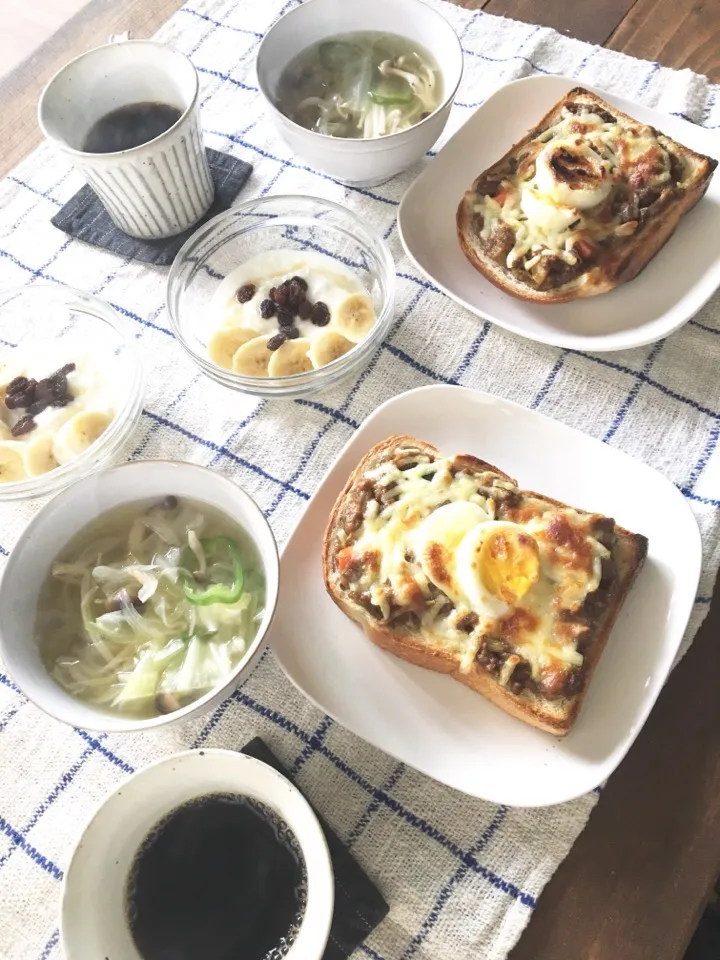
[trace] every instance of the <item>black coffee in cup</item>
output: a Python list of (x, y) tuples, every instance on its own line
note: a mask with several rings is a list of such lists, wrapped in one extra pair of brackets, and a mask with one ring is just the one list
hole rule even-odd
[(271, 960), (283, 956), (299, 930), (306, 902), (306, 873), (298, 842), (289, 827), (266, 805), (241, 795), (218, 793), (200, 797), (176, 808), (153, 828), (138, 850), (129, 873), (126, 889), (126, 915), (135, 944), (143, 960), (199, 960)]
[(107, 153), (128, 150), (149, 142), (169, 130), (181, 117), (182, 111), (174, 106), (159, 102), (143, 102), (129, 104), (109, 112), (95, 122), (86, 136), (82, 149), (88, 153)]

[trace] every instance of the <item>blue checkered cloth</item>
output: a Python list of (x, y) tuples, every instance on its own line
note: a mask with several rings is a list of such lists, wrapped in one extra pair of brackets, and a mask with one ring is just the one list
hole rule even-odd
[[(165, 270), (145, 266), (69, 239), (48, 222), (80, 184), (65, 162), (43, 146), (0, 185), (0, 283), (15, 284), (55, 281), (90, 290), (105, 299), (136, 326), (138, 340), (152, 368), (145, 410), (128, 456), (184, 459), (208, 465), (240, 482), (264, 508), (281, 543), (331, 462), (355, 429), (378, 404), (406, 389), (430, 383), (460, 383), (503, 395), (559, 419), (643, 459), (671, 478), (685, 494), (701, 526), (705, 553), (703, 575), (686, 645), (706, 613), (720, 553), (720, 378), (718, 374), (720, 303), (717, 297), (677, 334), (655, 345), (608, 356), (586, 355), (523, 341), (457, 308), (407, 262), (394, 225), (399, 200), (418, 169), (371, 190), (343, 187), (290, 155), (268, 120), (256, 86), (253, 58), (268, 23), (298, 0), (192, 0), (162, 30), (159, 37), (191, 55), (203, 79), (202, 114), (208, 145), (254, 163), (254, 191), (317, 194), (345, 204), (388, 239), (399, 268), (398, 312), (391, 332), (357, 382), (314, 399), (268, 402), (238, 395), (202, 379), (171, 338), (164, 303)], [(319, 713), (286, 679), (269, 653), (251, 679), (210, 716), (185, 726), (139, 736), (101, 736), (62, 727), (26, 703), (8, 676), (0, 676), (0, 955), (7, 960), (55, 960), (61, 956), (57, 926), (61, 879), (73, 843), (96, 805), (134, 770), (166, 754), (192, 746), (239, 747), (257, 733), (263, 737), (381, 889), (392, 911), (356, 954), (378, 960), (477, 958), (503, 960), (524, 928), (544, 885), (577, 838), (598, 798), (594, 793), (561, 806), (540, 810), (510, 809), (460, 795), (381, 753)], [(720, 128), (718, 88), (688, 71), (675, 72), (569, 39), (543, 29), (433, 1), (456, 27), (466, 51), (466, 72), (445, 138), (494, 90), (507, 81), (538, 72), (565, 74), (710, 127)], [(0, 507), (0, 554), (7, 555), (35, 506)]]

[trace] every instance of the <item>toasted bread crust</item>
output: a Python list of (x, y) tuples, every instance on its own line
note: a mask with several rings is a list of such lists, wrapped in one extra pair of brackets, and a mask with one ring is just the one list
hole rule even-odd
[[(569, 731), (578, 714), (593, 673), (602, 654), (619, 611), (646, 556), (647, 539), (615, 525), (617, 541), (614, 557), (618, 575), (612, 600), (601, 616), (592, 645), (585, 655), (586, 680), (583, 690), (574, 696), (550, 701), (530, 690), (515, 695), (474, 661), (468, 672), (461, 672), (457, 659), (445, 650), (429, 646), (410, 630), (398, 625), (387, 625), (376, 622), (364, 607), (350, 599), (340, 588), (333, 561), (336, 551), (338, 533), (357, 508), (355, 497), (367, 470), (376, 467), (401, 447), (409, 446), (432, 457), (440, 454), (434, 446), (411, 437), (398, 435), (390, 437), (368, 451), (352, 473), (333, 507), (324, 536), (322, 561), (325, 586), (330, 596), (343, 613), (360, 625), (370, 640), (382, 649), (418, 666), (448, 675), (481, 694), (507, 713), (544, 731), (561, 737)], [(462, 460), (479, 472), (489, 471), (506, 480), (513, 480), (506, 473), (490, 464), (469, 455)], [(567, 504), (524, 490), (523, 495), (540, 499), (550, 505), (567, 508)]]
[(635, 123), (639, 122), (582, 87), (576, 87), (564, 96), (525, 137), (511, 147), (502, 158), (478, 176), (461, 200), (456, 215), (457, 232), (460, 245), (468, 261), (495, 286), (517, 298), (530, 302), (558, 304), (607, 292), (635, 278), (670, 238), (684, 216), (693, 208), (706, 192), (718, 161), (698, 153), (658, 132), (658, 141), (666, 150), (693, 164), (693, 173), (680, 192), (639, 232), (622, 242), (617, 260), (611, 266), (588, 263), (588, 267), (579, 278), (555, 289), (537, 290), (517, 280), (507, 268), (490, 257), (480, 243), (473, 223), (474, 207), (478, 190), (496, 170), (500, 169), (526, 145), (559, 120), (563, 106), (569, 103), (585, 103), (610, 112), (622, 123)]

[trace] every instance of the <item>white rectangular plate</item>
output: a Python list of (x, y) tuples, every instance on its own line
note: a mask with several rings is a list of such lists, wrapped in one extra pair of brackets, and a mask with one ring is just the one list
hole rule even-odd
[[(536, 76), (509, 83), (489, 98), (456, 133), (406, 192), (399, 209), (398, 227), (406, 252), (424, 274), (452, 298), (473, 312), (509, 330), (539, 342), (592, 352), (619, 350), (650, 343), (671, 334), (695, 314), (720, 284), (720, 173), (715, 175), (704, 198), (683, 221), (665, 246), (636, 279), (607, 294), (560, 305), (528, 303), (505, 294), (471, 266), (460, 249), (456, 229), (456, 211), (461, 198), (479, 174), (503, 156), (515, 144), (578, 82), (564, 77)], [(614, 106), (695, 150), (716, 158), (720, 157), (720, 138), (717, 133), (590, 87)]]
[[(612, 773), (638, 734), (672, 665), (693, 605), (700, 573), (701, 545), (698, 527), (687, 503), (672, 483), (648, 466), (603, 443), (507, 400), (460, 387), (432, 386), (410, 391), (382, 405), (356, 432), (316, 492), (282, 552), (280, 599), (269, 641), (286, 674), (302, 692), (330, 716), (371, 743), (434, 778), (471, 795), (515, 806), (542, 806), (569, 800), (594, 788)], [(448, 677), (413, 666), (380, 650), (337, 608), (325, 591), (321, 567), (322, 538), (329, 514), (350, 473), (370, 447), (392, 434), (407, 434), (430, 442), (447, 454), (471, 453), (507, 471), (521, 485), (575, 506), (613, 516), (620, 525), (649, 537), (648, 559), (626, 601), (591, 684), (578, 721), (569, 736), (560, 740), (513, 719), (472, 691)]]

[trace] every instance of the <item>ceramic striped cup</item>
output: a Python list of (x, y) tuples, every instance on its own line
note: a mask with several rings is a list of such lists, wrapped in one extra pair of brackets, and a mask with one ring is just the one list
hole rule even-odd
[[(174, 236), (196, 223), (212, 204), (214, 189), (206, 158), (199, 116), (199, 83), (196, 70), (187, 57), (154, 41), (130, 40), (98, 47), (71, 61), (52, 78), (41, 95), (38, 110), (39, 123), (46, 137), (73, 160), (75, 167), (95, 190), (115, 224), (128, 235), (145, 239)], [(113, 153), (87, 153), (82, 148), (89, 130), (102, 116), (129, 104), (149, 102), (168, 104), (182, 111), (180, 119), (167, 131), (146, 144)]]

